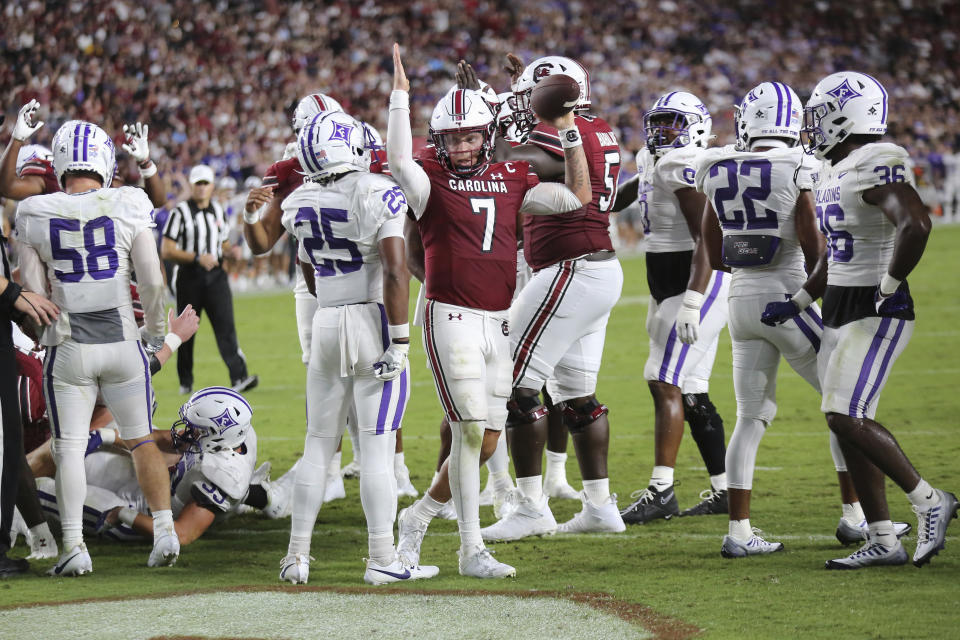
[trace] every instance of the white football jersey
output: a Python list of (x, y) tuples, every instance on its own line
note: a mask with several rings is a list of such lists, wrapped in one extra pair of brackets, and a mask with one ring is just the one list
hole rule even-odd
[[(43, 332), (42, 343), (47, 346), (56, 345), (80, 332), (91, 333), (90, 327), (81, 327), (79, 321), (96, 320), (96, 313), (117, 310), (124, 340), (139, 339), (139, 331), (133, 314), (130, 287), (131, 260), (130, 253), (134, 239), (142, 232), (153, 227), (151, 215), (153, 208), (144, 190), (132, 187), (98, 189), (78, 194), (55, 193), (30, 197), (19, 203), (16, 219), (17, 236), (19, 241), (34, 248), (45, 265), (51, 289), (51, 300), (62, 310), (59, 319)], [(77, 316), (77, 326), (71, 326), (71, 314), (85, 314)]]
[(207, 496), (212, 503), (224, 513), (232, 511), (240, 504), (248, 492), (251, 478), (256, 465), (257, 447), (257, 437), (252, 425), (248, 430), (244, 441), (245, 449), (242, 453), (235, 451), (206, 452), (201, 454), (188, 452), (183, 455), (171, 475), (171, 505), (174, 517), (178, 517), (183, 508), (194, 500), (192, 493), (195, 488)]
[(638, 188), (638, 196), (646, 239), (645, 243), (646, 251), (656, 253), (691, 251), (695, 245), (682, 212), (675, 191), (684, 188), (693, 188), (695, 184), (695, 163), (703, 150), (695, 147), (685, 147), (669, 151), (656, 161), (646, 148), (637, 153), (637, 165), (640, 181)]
[(871, 143), (861, 147), (836, 164), (822, 163), (816, 183), (816, 210), (821, 230), (827, 238), (828, 264), (828, 285), (845, 286), (877, 286), (888, 267), (893, 252), (896, 227), (886, 217), (881, 209), (864, 201), (862, 195), (866, 190), (894, 182), (904, 182), (915, 187), (912, 161), (904, 148), (891, 143)]
[(314, 265), (317, 298), (320, 304), (328, 307), (369, 302), (382, 302), (382, 270), (377, 242), (389, 237), (403, 237), (403, 222), (407, 209), (406, 198), (397, 183), (385, 175), (354, 171), (326, 186), (306, 181), (284, 200), (282, 224), (297, 239), (300, 247), (300, 259)]
[(799, 147), (773, 149), (761, 152), (738, 152), (731, 146), (705, 150), (698, 159), (696, 170), (696, 186), (712, 204), (719, 220), (724, 237), (760, 235), (780, 238), (779, 246), (771, 261), (767, 264), (745, 267), (733, 267), (729, 296), (754, 294), (759, 292), (794, 293), (805, 281), (804, 257), (797, 237), (795, 217), (796, 202), (802, 190), (812, 190), (811, 172), (814, 160)]

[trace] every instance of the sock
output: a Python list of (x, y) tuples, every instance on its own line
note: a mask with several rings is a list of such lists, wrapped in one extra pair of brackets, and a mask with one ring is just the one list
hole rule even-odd
[(361, 503), (367, 526), (370, 559), (382, 566), (390, 565), (395, 559), (393, 528), (396, 513), (397, 499), (395, 479), (390, 465), (394, 456), (395, 442), (394, 432), (379, 434), (361, 431), (359, 437), (361, 455), (360, 488)]
[(62, 551), (66, 553), (83, 542), (82, 526), (83, 520), (83, 506), (87, 491), (84, 463), (84, 456), (88, 436), (85, 432), (81, 438), (60, 437), (55, 439), (55, 458), (57, 465), (55, 480), (57, 502), (61, 523), (63, 547)]
[(494, 491), (499, 493), (511, 490), (514, 487), (512, 479), (508, 471), (500, 471), (496, 472), (491, 472), (489, 480), (493, 483)]
[(517, 485), (523, 496), (530, 499), (533, 502), (538, 505), (542, 502), (543, 497), (542, 484), (542, 476), (538, 475), (524, 478), (517, 478)]
[(310, 536), (295, 536), (291, 535), (288, 545), (288, 555), (309, 555), (311, 539)]
[(377, 564), (381, 566), (388, 566), (394, 562), (396, 554), (392, 532), (384, 535), (368, 535), (368, 550), (369, 558)]
[(856, 526), (858, 526), (865, 520), (865, 516), (859, 501), (853, 503), (841, 505), (843, 519)]
[(47, 522), (42, 522), (42, 523), (34, 526), (29, 529), (31, 534), (35, 540), (46, 539), (52, 541), (53, 537)]
[(712, 489), (716, 492), (727, 491), (727, 481), (726, 472), (719, 474), (710, 476), (710, 480)]
[(655, 466), (651, 477), (650, 484), (652, 486), (659, 492), (668, 488), (674, 484), (674, 469), (666, 466)]
[(340, 474), (340, 470), (342, 458), (342, 451), (337, 451), (333, 456), (328, 466), (328, 477), (333, 477)]
[(751, 538), (753, 534), (749, 518), (741, 520), (729, 520), (728, 533), (731, 538), (741, 542), (745, 542)]
[(154, 537), (155, 541), (161, 534), (166, 534), (174, 530), (173, 525), (172, 509), (153, 511), (153, 521)]
[(911, 491), (906, 494), (912, 505), (925, 510), (936, 506), (940, 501), (939, 495), (927, 481), (921, 479), (917, 486)]
[(897, 540), (891, 520), (882, 520), (868, 523), (869, 535), (870, 542), (880, 544), (888, 548), (896, 546)]
[(593, 480), (583, 480), (583, 487), (588, 499), (593, 505), (598, 506), (605, 504), (609, 499), (610, 495), (608, 478), (604, 478)]
[(432, 520), (443, 507), (444, 503), (439, 502), (426, 493), (423, 497), (415, 502), (411, 507), (410, 513), (419, 521), (428, 526)]
[(306, 540), (305, 549), (291, 553), (309, 554), (310, 541), (316, 519), (324, 498), (327, 474), (327, 461), (332, 459), (339, 441), (338, 437), (324, 437), (308, 431), (305, 441), (303, 455), (297, 464), (293, 482), (290, 548), (293, 548), (295, 539)]
[(399, 452), (394, 454), (394, 470), (396, 473), (396, 470), (404, 467), (405, 463), (404, 452)]
[(479, 475), (480, 445), (483, 439), (484, 427), (481, 421), (459, 421), (451, 423), (451, 450), (448, 460), (449, 464), (448, 473), (451, 493), (457, 513), (459, 530), (462, 549), (468, 549), (483, 542), (480, 533), (479, 508), (480, 479)]
[(509, 459), (507, 441), (505, 431), (501, 431), (495, 451), (487, 461), (486, 465), (490, 473), (494, 474), (502, 472), (509, 474)]
[(544, 475), (547, 483), (558, 484), (567, 484), (565, 468), (565, 464), (567, 459), (567, 454), (554, 452), (548, 449), (546, 452), (546, 471)]

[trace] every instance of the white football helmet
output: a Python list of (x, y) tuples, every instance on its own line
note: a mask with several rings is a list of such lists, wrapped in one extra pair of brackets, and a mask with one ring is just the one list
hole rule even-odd
[(300, 100), (295, 109), (292, 124), (294, 132), (299, 134), (303, 127), (316, 115), (330, 111), (344, 111), (339, 102), (328, 95), (318, 92), (309, 95)]
[(513, 88), (516, 99), (515, 112), (515, 119), (519, 132), (523, 135), (528, 134), (537, 123), (537, 119), (532, 109), (531, 98), (533, 87), (547, 76), (555, 74), (562, 74), (570, 76), (576, 80), (580, 88), (580, 98), (573, 112), (580, 112), (589, 110), (591, 106), (591, 98), (589, 74), (585, 68), (574, 60), (560, 56), (547, 56), (535, 60), (526, 67)]
[(57, 131), (53, 139), (54, 172), (60, 185), (64, 188), (64, 174), (73, 171), (91, 172), (101, 176), (103, 188), (110, 187), (116, 167), (114, 142), (103, 129), (91, 123), (78, 120), (72, 120), (63, 124)]
[[(494, 115), (480, 91), (464, 89), (457, 89), (444, 96), (436, 106), (432, 115), (429, 132), (435, 148), (438, 161), (448, 170), (459, 175), (472, 176), (488, 163), (493, 151), (495, 122)], [(480, 132), (483, 137), (477, 162), (469, 167), (459, 167), (451, 160), (447, 146), (448, 142), (447, 137), (452, 133)]]
[(301, 130), (298, 136), (296, 153), (306, 180), (322, 182), (336, 175), (356, 170), (368, 171), (370, 163), (370, 153), (366, 146), (366, 131), (362, 124), (349, 115), (341, 111), (329, 111), (314, 116)]
[(712, 119), (708, 110), (699, 98), (690, 93), (682, 91), (674, 91), (663, 95), (657, 100), (652, 108), (644, 114), (644, 125), (647, 138), (646, 143), (649, 150), (655, 157), (659, 157), (671, 149), (691, 146), (706, 148), (711, 138)]
[(520, 136), (515, 118), (516, 96), (511, 92), (505, 92), (498, 95), (499, 102), (499, 109), (497, 113), (497, 127), (501, 136), (509, 142), (520, 142)]
[(208, 387), (193, 394), (181, 407), (179, 411), (180, 418), (171, 429), (174, 446), (180, 448), (182, 444), (187, 444), (187, 449), (199, 453), (234, 449), (242, 445), (251, 427), (252, 410), (247, 401), (238, 393), (227, 387)]
[(874, 78), (866, 74), (850, 71), (843, 71), (826, 76), (815, 87), (804, 111), (803, 131), (806, 135), (804, 146), (806, 152), (811, 153), (817, 158), (823, 160), (829, 151), (851, 134), (882, 135), (887, 131), (888, 94), (882, 85)]
[(741, 151), (749, 151), (752, 141), (762, 138), (783, 138), (791, 141), (790, 146), (795, 146), (799, 140), (802, 121), (803, 105), (797, 94), (786, 84), (775, 82), (764, 82), (753, 88), (734, 109), (736, 148)]

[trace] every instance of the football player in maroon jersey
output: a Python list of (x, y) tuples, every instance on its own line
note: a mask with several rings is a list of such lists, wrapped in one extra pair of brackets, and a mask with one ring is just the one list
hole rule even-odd
[[(402, 188), (409, 206), (408, 235), (419, 234), (422, 243), (427, 303), (424, 324), (424, 342), (438, 393), (452, 432), (451, 452), (447, 464), (447, 483), (442, 474), (422, 499), (401, 513), (398, 552), (409, 562), (419, 562), (419, 547), (430, 521), (451, 494), (456, 507), (461, 538), (459, 573), (486, 579), (514, 575), (514, 568), (494, 560), (482, 542), (479, 524), (479, 463), (493, 451), (506, 419), (505, 403), (511, 390), (508, 311), (516, 283), (516, 242), (519, 213), (542, 215), (578, 210), (592, 198), (582, 143), (571, 143), (566, 151), (566, 184), (541, 184), (527, 162), (491, 162), (494, 141), (495, 117), (479, 92), (459, 89), (447, 94), (435, 107), (429, 128), (436, 156), (414, 161), (409, 116), (409, 88), (396, 43), (394, 47), (394, 90), (391, 94), (387, 151), (392, 174)], [(556, 123), (565, 124), (573, 119), (570, 113)]]
[[(588, 72), (576, 61), (558, 56), (539, 58), (522, 70), (520, 60), (511, 54), (508, 59), (513, 72), (516, 107), (513, 118), (525, 144), (498, 147), (498, 155), (529, 162), (542, 180), (558, 180), (558, 164), (571, 140), (581, 140), (588, 163), (591, 198), (575, 215), (526, 218), (523, 223), (524, 256), (535, 273), (511, 309), (514, 374), (508, 433), (519, 488), (523, 495), (517, 509), (482, 532), (485, 540), (511, 540), (560, 530), (564, 532), (623, 532), (615, 495), (610, 494), (607, 467), (609, 428), (606, 408), (595, 395), (608, 315), (621, 294), (623, 276), (608, 233), (608, 214), (615, 198), (621, 158), (615, 134), (604, 120), (585, 113), (591, 106)], [(572, 435), (584, 483), (583, 510), (558, 528), (543, 492), (541, 469), (544, 444), (548, 436), (548, 409), (538, 396), (544, 385)], [(538, 119), (531, 109), (531, 94), (536, 83), (552, 74), (568, 74), (580, 84), (581, 93), (571, 128), (562, 130)]]
[[(29, 138), (45, 124), (36, 120), (36, 113), (41, 104), (34, 99), (20, 108), (11, 139), (0, 161), (0, 195), (15, 200), (22, 200), (32, 196), (54, 193), (62, 189), (54, 173), (51, 153), (43, 147), (38, 148), (48, 153), (30, 154), (21, 166), (17, 166), (20, 153)], [(154, 207), (160, 208), (166, 203), (165, 190), (156, 166), (149, 157), (148, 136), (148, 126), (138, 122), (134, 125), (124, 125), (124, 142), (122, 148), (136, 160), (144, 180), (144, 189)]]

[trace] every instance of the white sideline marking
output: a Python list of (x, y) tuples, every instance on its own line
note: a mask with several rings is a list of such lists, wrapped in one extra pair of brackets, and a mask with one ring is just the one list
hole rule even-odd
[[(505, 595), (458, 596), (427, 594), (377, 594), (373, 588), (369, 594), (346, 594), (331, 592), (232, 592), (80, 604), (52, 605), (0, 611), (0, 628), (15, 630), (18, 640), (47, 640), (56, 629), (69, 629), (70, 637), (104, 640), (143, 640), (158, 636), (249, 637), (291, 640), (313, 640), (317, 637), (366, 640), (378, 637), (427, 637), (439, 639), (544, 637), (573, 638), (647, 639), (651, 634), (614, 615), (561, 598), (518, 598)], [(165, 613), (161, 615), (143, 615), (149, 611)]]

